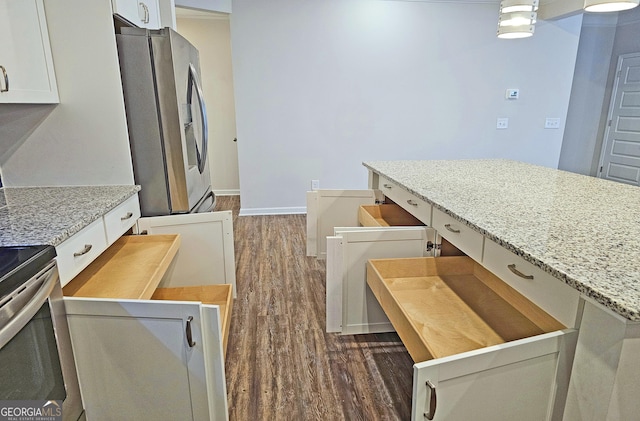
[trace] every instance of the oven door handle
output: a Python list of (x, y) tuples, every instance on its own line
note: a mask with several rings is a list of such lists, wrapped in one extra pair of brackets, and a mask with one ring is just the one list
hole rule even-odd
[(48, 299), (55, 286), (57, 279), (57, 272), (53, 267), (50, 272), (46, 277), (39, 289), (33, 296), (0, 330), (0, 350), (27, 325)]

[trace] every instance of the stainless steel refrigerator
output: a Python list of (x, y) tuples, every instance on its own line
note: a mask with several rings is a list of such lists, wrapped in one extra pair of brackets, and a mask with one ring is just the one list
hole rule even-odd
[(154, 30), (139, 28), (121, 28), (121, 33), (116, 35), (124, 95), (135, 181), (142, 186), (140, 198), (142, 216), (152, 216), (204, 212), (211, 211), (215, 204), (215, 196), (212, 191), (207, 157), (208, 141), (206, 113), (199, 76), (199, 55), (197, 49), (178, 33), (169, 28)]

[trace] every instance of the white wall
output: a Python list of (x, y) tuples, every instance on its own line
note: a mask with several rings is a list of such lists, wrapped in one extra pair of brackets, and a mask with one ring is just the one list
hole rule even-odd
[[(495, 36), (499, 3), (458, 3), (363, 0), (271, 0), (234, 0), (231, 22), (242, 214), (304, 212), (306, 192), (312, 179), (319, 179), (322, 188), (366, 188), (367, 175), (361, 161), (392, 159), (440, 159), (488, 157), (511, 158), (554, 168), (558, 163), (580, 31), (582, 15), (556, 21), (539, 22), (534, 37), (522, 40), (500, 40)], [(545, 116), (561, 118), (561, 130), (543, 130)], [(505, 100), (506, 88), (520, 88), (521, 100)], [(509, 129), (497, 131), (496, 117), (509, 117)]]
[(181, 11), (177, 20), (177, 30), (195, 46), (199, 51), (202, 84), (205, 98), (209, 125), (209, 146), (208, 153), (213, 191), (218, 195), (239, 194), (238, 155), (237, 143), (233, 141), (236, 135), (235, 106), (233, 92), (233, 78), (231, 62), (231, 53), (229, 19), (228, 15), (214, 14), (193, 14), (188, 11)]

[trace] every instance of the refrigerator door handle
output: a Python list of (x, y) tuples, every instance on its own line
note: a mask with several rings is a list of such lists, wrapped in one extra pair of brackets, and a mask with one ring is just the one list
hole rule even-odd
[(190, 106), (192, 103), (192, 95), (193, 87), (195, 88), (196, 94), (198, 100), (200, 115), (202, 123), (202, 136), (201, 151), (196, 141), (196, 152), (198, 164), (198, 169), (200, 173), (203, 173), (207, 157), (208, 139), (208, 124), (206, 114), (206, 109), (202, 90), (198, 82), (197, 73), (193, 64), (189, 64), (189, 69), (187, 91), (187, 102)]

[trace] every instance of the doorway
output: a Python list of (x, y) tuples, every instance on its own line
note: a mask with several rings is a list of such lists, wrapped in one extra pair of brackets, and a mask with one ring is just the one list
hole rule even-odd
[(633, 185), (640, 186), (640, 53), (632, 53), (619, 56), (614, 85), (611, 99), (598, 172), (598, 177)]
[(236, 195), (240, 194), (236, 129), (235, 104), (232, 68), (229, 14), (180, 8), (176, 8), (177, 31), (186, 38), (198, 49), (200, 57), (201, 75), (209, 125), (209, 157), (212, 190), (217, 196)]

